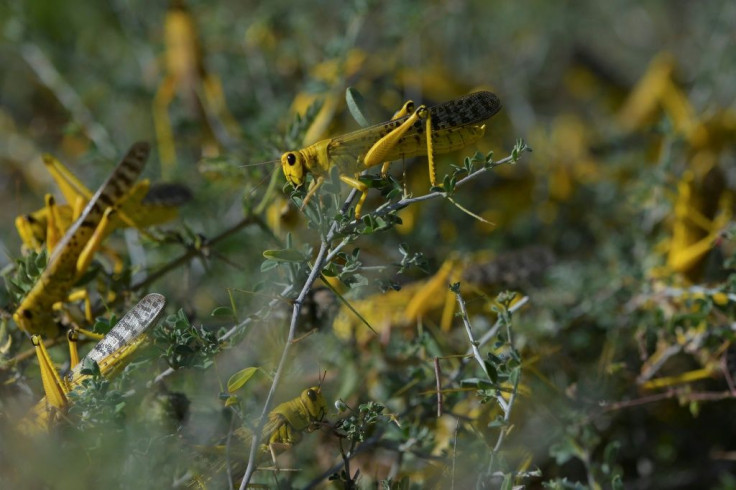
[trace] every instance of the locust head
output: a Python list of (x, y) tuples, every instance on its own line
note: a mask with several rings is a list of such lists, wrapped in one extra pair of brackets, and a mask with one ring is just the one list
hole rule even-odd
[(309, 419), (312, 421), (322, 421), (326, 414), (327, 410), (327, 405), (324, 396), (322, 395), (320, 386), (313, 386), (303, 391), (300, 396), (302, 404), (306, 409), (309, 415)]
[(281, 162), (283, 171), (287, 181), (295, 187), (300, 187), (305, 182), (305, 175), (306, 163), (305, 158), (300, 151), (286, 152), (281, 157)]

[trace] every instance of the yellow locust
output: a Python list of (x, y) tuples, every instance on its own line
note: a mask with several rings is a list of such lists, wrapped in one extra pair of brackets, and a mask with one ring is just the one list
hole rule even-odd
[(282, 403), (269, 412), (268, 420), (264, 428), (264, 433), (268, 438), (268, 445), (273, 461), (276, 462), (276, 449), (287, 449), (302, 439), (302, 432), (310, 432), (318, 428), (327, 413), (327, 405), (320, 386), (313, 386), (302, 391), (299, 397)]
[(654, 269), (655, 276), (667, 276), (673, 272), (681, 274), (692, 283), (702, 282), (708, 255), (718, 247), (719, 239), (733, 215), (734, 196), (726, 183), (725, 166), (721, 164), (723, 151), (732, 149), (736, 114), (727, 108), (699, 115), (683, 90), (675, 81), (676, 61), (671, 54), (663, 52), (654, 57), (646, 72), (634, 88), (618, 114), (619, 123), (628, 132), (645, 130), (661, 117), (659, 112), (663, 111), (672, 125), (672, 132), (686, 143), (686, 155), (687, 168), (682, 171), (677, 186), (672, 222), (671, 237), (662, 248), (667, 251), (666, 266)]
[[(402, 285), (401, 290), (393, 290), (350, 302), (352, 309), (343, 305), (335, 316), (332, 327), (336, 336), (346, 342), (353, 338), (361, 345), (367, 344), (378, 333), (381, 341), (386, 343), (391, 335), (402, 329), (405, 335), (412, 335), (420, 323), (429, 326), (439, 325), (443, 332), (449, 332), (455, 319), (456, 296), (449, 288), (450, 284), (460, 282), (467, 297), (478, 295), (468, 304), (476, 311), (493, 304), (492, 298), (497, 292), (506, 288), (523, 289), (541, 277), (554, 262), (554, 256), (550, 250), (541, 246), (532, 246), (495, 256), (485, 251), (463, 256), (452, 254), (431, 278)], [(375, 332), (366, 329), (364, 321), (371, 325)], [(353, 310), (360, 312), (360, 318)]]
[(98, 364), (101, 376), (109, 377), (125, 365), (129, 356), (146, 338), (145, 334), (148, 328), (153, 325), (164, 309), (166, 300), (163, 295), (152, 293), (146, 296), (122, 317), (110, 331), (87, 355), (82, 362), (72, 367), (71, 372), (62, 378), (54, 367), (39, 335), (34, 335), (32, 339), (39, 359), (44, 389), (46, 396), (35, 407), (21, 425), (22, 429), (29, 433), (49, 428), (57, 416), (69, 406), (69, 393), (79, 387), (88, 375), (82, 373), (82, 368), (90, 361), (94, 361)]
[(23, 331), (32, 334), (40, 334), (46, 336), (55, 336), (58, 330), (54, 320), (53, 305), (66, 299), (71, 288), (87, 268), (109, 225), (112, 217), (117, 211), (117, 206), (127, 198), (132, 186), (142, 171), (150, 150), (149, 144), (144, 142), (135, 143), (98, 191), (92, 196), (84, 209), (55, 247), (49, 258), (46, 268), (22, 301), (13, 316), (14, 320)]
[(284, 153), (281, 157), (281, 165), (287, 181), (297, 188), (304, 184), (307, 173), (311, 173), (315, 179), (304, 200), (305, 205), (322, 183), (333, 166), (339, 168), (341, 180), (362, 193), (355, 208), (355, 216), (359, 219), (368, 187), (356, 177), (367, 168), (382, 164), (382, 173), (386, 172), (389, 161), (424, 155), (428, 155), (431, 186), (436, 186), (436, 173), (433, 155), (454, 151), (472, 144), (481, 138), (485, 131), (485, 125), (481, 123), (496, 114), (502, 108), (499, 98), (491, 92), (481, 91), (429, 108), (423, 105), (415, 109), (412, 101), (408, 101), (394, 116), (392, 120), (340, 136), (320, 141), (303, 149)]
[(175, 169), (176, 153), (172, 128), (168, 112), (169, 106), (178, 93), (196, 118), (202, 124), (202, 151), (204, 156), (213, 157), (220, 153), (220, 141), (225, 137), (233, 136), (239, 134), (239, 125), (228, 110), (222, 85), (218, 77), (207, 70), (204, 62), (205, 50), (199, 36), (194, 16), (183, 0), (171, 0), (167, 9), (164, 25), (165, 49), (165, 75), (158, 88), (153, 101), (153, 116), (164, 177), (170, 177)]
[[(46, 205), (34, 212), (18, 216), (15, 221), (16, 227), (25, 247), (40, 252), (44, 245), (51, 253), (93, 194), (72, 172), (57, 159), (47, 153), (43, 158), (43, 162), (68, 204), (59, 204), (50, 193), (45, 197)], [(140, 229), (169, 221), (177, 216), (179, 206), (192, 198), (189, 190), (184, 186), (176, 184), (151, 184), (147, 178), (139, 181), (133, 186), (124, 202), (120, 204), (116, 218), (112, 220), (107, 230), (107, 234), (123, 226), (131, 226)]]
[[(299, 396), (278, 405), (269, 412), (267, 421), (263, 430), (263, 437), (264, 443), (259, 447), (262, 453), (270, 452), (274, 463), (276, 463), (276, 450), (285, 450), (302, 440), (303, 432), (311, 432), (318, 429), (327, 412), (327, 403), (321, 391), (321, 386), (311, 386), (301, 392)], [(236, 429), (236, 437), (247, 447), (252, 439), (252, 433), (246, 428)]]
[[(269, 412), (267, 421), (263, 430), (263, 443), (259, 445), (259, 458), (264, 458), (269, 452), (273, 462), (276, 466), (277, 451), (282, 451), (290, 448), (301, 440), (304, 432), (311, 432), (319, 428), (327, 413), (327, 405), (320, 386), (312, 386), (302, 391), (299, 396), (278, 405)], [(252, 431), (245, 427), (239, 427), (234, 432), (236, 444), (231, 449), (235, 457), (232, 462), (234, 464), (233, 473), (243, 470), (238, 465), (247, 460), (253, 435)], [(198, 475), (193, 478), (192, 484), (206, 488), (205, 482), (213, 477), (223, 469), (223, 462), (219, 460), (206, 470), (207, 476), (203, 474)], [(215, 446), (217, 454), (221, 454), (224, 446)], [(211, 453), (211, 448), (204, 448), (207, 453)]]

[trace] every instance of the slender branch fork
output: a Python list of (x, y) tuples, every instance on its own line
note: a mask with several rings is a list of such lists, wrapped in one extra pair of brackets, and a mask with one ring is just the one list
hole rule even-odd
[[(384, 216), (418, 202), (439, 198), (445, 198), (449, 197), (447, 192), (441, 191), (433, 191), (420, 196), (403, 198), (397, 202), (383, 205), (370, 214), (374, 217), (380, 217)], [(492, 164), (481, 167), (456, 182), (455, 188), (458, 188), (477, 178), (482, 174), (496, 167), (504, 164), (515, 163), (520, 156), (510, 155), (500, 160), (492, 162)], [(342, 232), (353, 228), (358, 224), (352, 223)]]
[[(312, 286), (320, 274), (325, 264), (330, 244), (333, 240), (337, 229), (337, 222), (333, 222), (328, 232), (321, 241), (320, 248), (311, 271), (294, 303), (287, 339), (265, 403), (262, 411), (259, 424), (254, 433), (246, 471), (240, 487), (241, 490), (246, 488), (255, 470), (255, 461), (261, 436), (274, 395), (283, 372), (291, 345), (294, 338), (297, 324), (303, 302)], [(342, 209), (343, 213), (357, 192), (352, 190)]]
[[(334, 258), (336, 254), (350, 242), (349, 238), (342, 239), (334, 249), (330, 250), (330, 246), (335, 239), (338, 229), (338, 221), (333, 221), (327, 233), (322, 237), (319, 250), (309, 275), (302, 287), (298, 296), (294, 303), (287, 339), (261, 414), (260, 420), (252, 441), (246, 470), (239, 489), (244, 490), (250, 482), (256, 467), (256, 458), (261, 437), (274, 396), (282, 375), (295, 334), (298, 321), (303, 302), (314, 283), (327, 263)], [(374, 217), (385, 215), (393, 211), (401, 209), (415, 202), (448, 196), (446, 192), (433, 191), (428, 194), (412, 198), (407, 198), (385, 207), (380, 208), (371, 213)], [(498, 165), (515, 162), (519, 156), (510, 155), (510, 156), (474, 171), (457, 182), (455, 188), (459, 187), (476, 178), (481, 174)], [(341, 213), (345, 213), (357, 192), (352, 189), (341, 209)], [(340, 232), (345, 233), (344, 229)], [(348, 226), (356, 226), (352, 224)]]
[[(478, 348), (479, 344), (474, 338), (465, 302), (459, 291), (455, 291), (456, 299), (461, 311), (461, 315), (473, 356), (490, 381), (490, 377), (486, 365)], [(520, 376), (517, 376), (507, 402), (500, 393), (496, 395), (496, 401), (502, 409), (504, 414), (503, 419), (505, 423), (509, 422), (510, 417), (516, 398)], [(497, 440), (490, 455), (489, 471), (492, 468), (495, 457), (498, 453), (508, 431), (506, 427), (501, 427), (499, 433)], [(507, 340), (509, 347), (513, 346), (513, 339), (507, 318), (506, 323), (507, 329)], [(504, 315), (510, 315), (509, 309)], [(499, 323), (501, 321), (500, 314), (499, 316)]]

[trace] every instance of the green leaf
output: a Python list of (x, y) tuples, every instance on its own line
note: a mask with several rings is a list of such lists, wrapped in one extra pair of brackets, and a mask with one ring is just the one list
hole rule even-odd
[(226, 397), (224, 406), (226, 407), (230, 407), (231, 406), (236, 405), (240, 402), (240, 398), (236, 395), (231, 395)]
[(515, 385), (517, 383), (521, 373), (521, 371), (519, 367), (513, 368), (509, 376), (509, 381), (513, 384)]
[(261, 265), (260, 272), (265, 272), (275, 268), (278, 267), (279, 262), (272, 260), (265, 260)]
[(234, 315), (230, 307), (220, 306), (216, 308), (211, 312), (210, 316), (215, 317), (233, 317)]
[(227, 389), (229, 393), (233, 393), (243, 387), (261, 368), (255, 367), (248, 367), (237, 372), (232, 375), (228, 380), (227, 385)]
[(604, 452), (603, 459), (606, 464), (613, 466), (615, 463), (619, 451), (621, 447), (621, 443), (618, 441), (612, 441), (605, 446)]
[(614, 490), (623, 490), (624, 486), (622, 480), (621, 475), (617, 475), (613, 477), (611, 484), (611, 488)]
[(387, 200), (393, 200), (402, 196), (402, 190), (399, 188), (393, 188), (386, 196)]
[(81, 374), (92, 376), (100, 376), (101, 374), (99, 366), (97, 362), (90, 358), (85, 358), (82, 362)]
[(305, 261), (307, 258), (303, 253), (293, 249), (282, 249), (278, 250), (267, 250), (263, 252), (263, 256), (268, 259), (278, 262), (294, 262), (296, 263)]
[(370, 124), (365, 117), (360, 107), (364, 105), (364, 100), (361, 94), (356, 89), (349, 87), (346, 91), (346, 101), (348, 109), (355, 121), (362, 127), (368, 127)]
[(504, 490), (512, 490), (514, 481), (511, 474), (506, 474), (501, 485), (501, 489)]
[(469, 378), (467, 379), (463, 379), (460, 383), (462, 387), (470, 387), (478, 389), (491, 389), (496, 387), (487, 380), (479, 378)]
[(498, 382), (498, 373), (494, 365), (486, 361), (483, 361), (490, 379), (494, 384)]

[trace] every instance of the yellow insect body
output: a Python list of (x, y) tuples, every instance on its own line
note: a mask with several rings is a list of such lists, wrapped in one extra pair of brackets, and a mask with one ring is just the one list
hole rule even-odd
[(650, 63), (646, 72), (636, 85), (618, 114), (619, 124), (629, 132), (644, 129), (662, 117), (661, 112), (665, 113), (672, 126), (673, 133), (687, 144), (686, 160), (688, 165), (677, 184), (677, 192), (672, 219), (671, 238), (663, 249), (667, 249), (666, 267), (657, 267), (653, 272), (655, 276), (667, 276), (673, 272), (683, 275), (690, 282), (697, 283), (702, 281), (708, 256), (717, 245), (719, 237), (733, 215), (733, 193), (729, 191), (721, 156), (723, 149), (732, 147), (735, 120), (733, 111), (725, 110), (699, 114), (691, 104), (686, 93), (675, 81), (676, 59), (669, 53), (664, 52), (657, 55)]
[[(262, 442), (258, 448), (258, 459), (265, 458), (270, 453), (274, 466), (276, 463), (276, 454), (278, 450), (285, 450), (300, 441), (304, 432), (310, 432), (317, 429), (326, 415), (327, 405), (320, 386), (312, 386), (302, 391), (298, 397), (282, 403), (277, 406), (270, 411), (263, 431)], [(247, 460), (253, 438), (253, 432), (245, 427), (239, 427), (234, 431), (230, 449), (232, 474), (237, 474), (245, 468), (237, 466)], [(200, 484), (211, 479), (225, 468), (224, 461), (220, 458), (206, 469), (206, 475), (196, 475), (192, 481)], [(201, 447), (203, 453), (222, 455), (225, 446), (217, 445), (213, 454), (213, 446)]]
[(45, 243), (50, 251), (57, 245), (59, 239), (57, 235), (58, 230), (65, 230), (69, 228), (73, 222), (73, 211), (71, 206), (57, 206), (52, 195), (47, 195), (45, 201), (45, 206), (34, 212), (16, 217), (15, 222), (16, 228), (24, 246), (35, 251), (40, 251)]
[(327, 408), (326, 402), (319, 386), (314, 386), (303, 390), (299, 397), (285, 402), (274, 408), (269, 414), (269, 419), (263, 431), (269, 435), (269, 444), (277, 443), (292, 444), (300, 440), (304, 431), (311, 432), (326, 414)]
[(723, 176), (719, 168), (714, 165), (708, 167), (685, 171), (677, 186), (678, 191), (674, 209), (674, 220), (667, 258), (667, 269), (680, 273), (695, 283), (701, 275), (705, 258), (716, 245), (719, 236), (732, 218), (733, 195), (723, 188)]
[(145, 341), (147, 329), (153, 325), (164, 309), (166, 301), (163, 295), (152, 293), (146, 296), (122, 317), (105, 337), (90, 351), (82, 362), (73, 367), (69, 374), (63, 377), (57, 373), (39, 335), (33, 336), (33, 342), (39, 357), (44, 388), (46, 395), (33, 409), (22, 425), (26, 432), (32, 432), (42, 429), (48, 429), (53, 422), (55, 414), (65, 410), (69, 405), (68, 394), (79, 387), (87, 375), (81, 373), (82, 367), (91, 359), (98, 364), (102, 376), (110, 377), (127, 363), (127, 358)]
[(431, 108), (420, 106), (410, 114), (335, 138), (323, 140), (303, 149), (284, 153), (281, 158), (282, 169), (288, 182), (297, 187), (304, 184), (307, 173), (311, 173), (316, 179), (305, 200), (310, 198), (334, 165), (338, 167), (342, 181), (364, 193), (355, 209), (358, 218), (367, 187), (354, 177), (365, 169), (387, 162), (427, 154), (430, 159), (430, 178), (432, 185), (437, 185), (432, 155), (454, 151), (474, 143), (483, 136), (486, 127), (481, 123), (496, 114), (502, 107), (496, 94), (484, 91), (474, 93)]
[[(540, 277), (554, 262), (554, 256), (546, 247), (533, 246), (496, 256), (481, 252), (463, 257), (453, 255), (447, 259), (433, 276), (425, 280), (405, 284), (400, 290), (374, 294), (363, 299), (350, 301), (352, 309), (342, 306), (335, 317), (332, 327), (336, 336), (345, 341), (354, 338), (361, 346), (375, 338), (375, 334), (364, 326), (365, 320), (380, 337), (381, 341), (387, 342), (392, 330), (414, 327), (419, 323), (438, 325), (446, 332), (450, 330), (455, 318), (456, 296), (449, 288), (450, 284), (460, 282), (464, 292), (486, 297), (483, 302), (470, 301), (474, 306), (485, 305), (488, 295), (509, 287), (516, 289)], [(353, 309), (361, 315), (356, 315)]]
[(19, 327), (28, 333), (54, 337), (57, 331), (53, 319), (53, 305), (58, 302), (64, 300), (69, 291), (91, 260), (95, 249), (102, 238), (118, 203), (122, 201), (141, 172), (151, 148), (147, 143), (139, 142), (134, 144), (115, 170), (91, 199), (80, 216), (68, 230), (51, 255), (45, 270), (25, 297), (13, 316)]
[(287, 449), (301, 440), (303, 432), (310, 432), (317, 429), (327, 413), (327, 405), (320, 386), (313, 386), (302, 391), (299, 397), (282, 403), (269, 412), (269, 418), (264, 428), (264, 438), (268, 437), (268, 447), (274, 463), (276, 462), (276, 449)]
[[(51, 194), (47, 195), (45, 207), (29, 214), (18, 216), (15, 222), (17, 230), (25, 246), (39, 252), (44, 244), (52, 251), (94, 194), (67, 168), (58, 160), (50, 155), (44, 155), (43, 162), (66, 200), (67, 204), (57, 204)], [(146, 227), (166, 222), (177, 216), (179, 206), (191, 198), (189, 191), (186, 187), (175, 184), (165, 184), (151, 185), (148, 179), (143, 179), (132, 187), (106, 231), (107, 234), (123, 226), (132, 226), (141, 230)]]
[(239, 134), (239, 124), (228, 111), (224, 93), (219, 78), (207, 71), (204, 62), (204, 52), (193, 16), (183, 0), (172, 0), (167, 10), (164, 27), (166, 49), (165, 56), (166, 75), (160, 84), (153, 102), (153, 113), (159, 151), (165, 176), (170, 176), (175, 167), (176, 153), (168, 108), (177, 93), (182, 97), (203, 126), (203, 154), (207, 156), (215, 156), (219, 154), (218, 131), (210, 122), (215, 122), (215, 126), (224, 126), (231, 135)]

